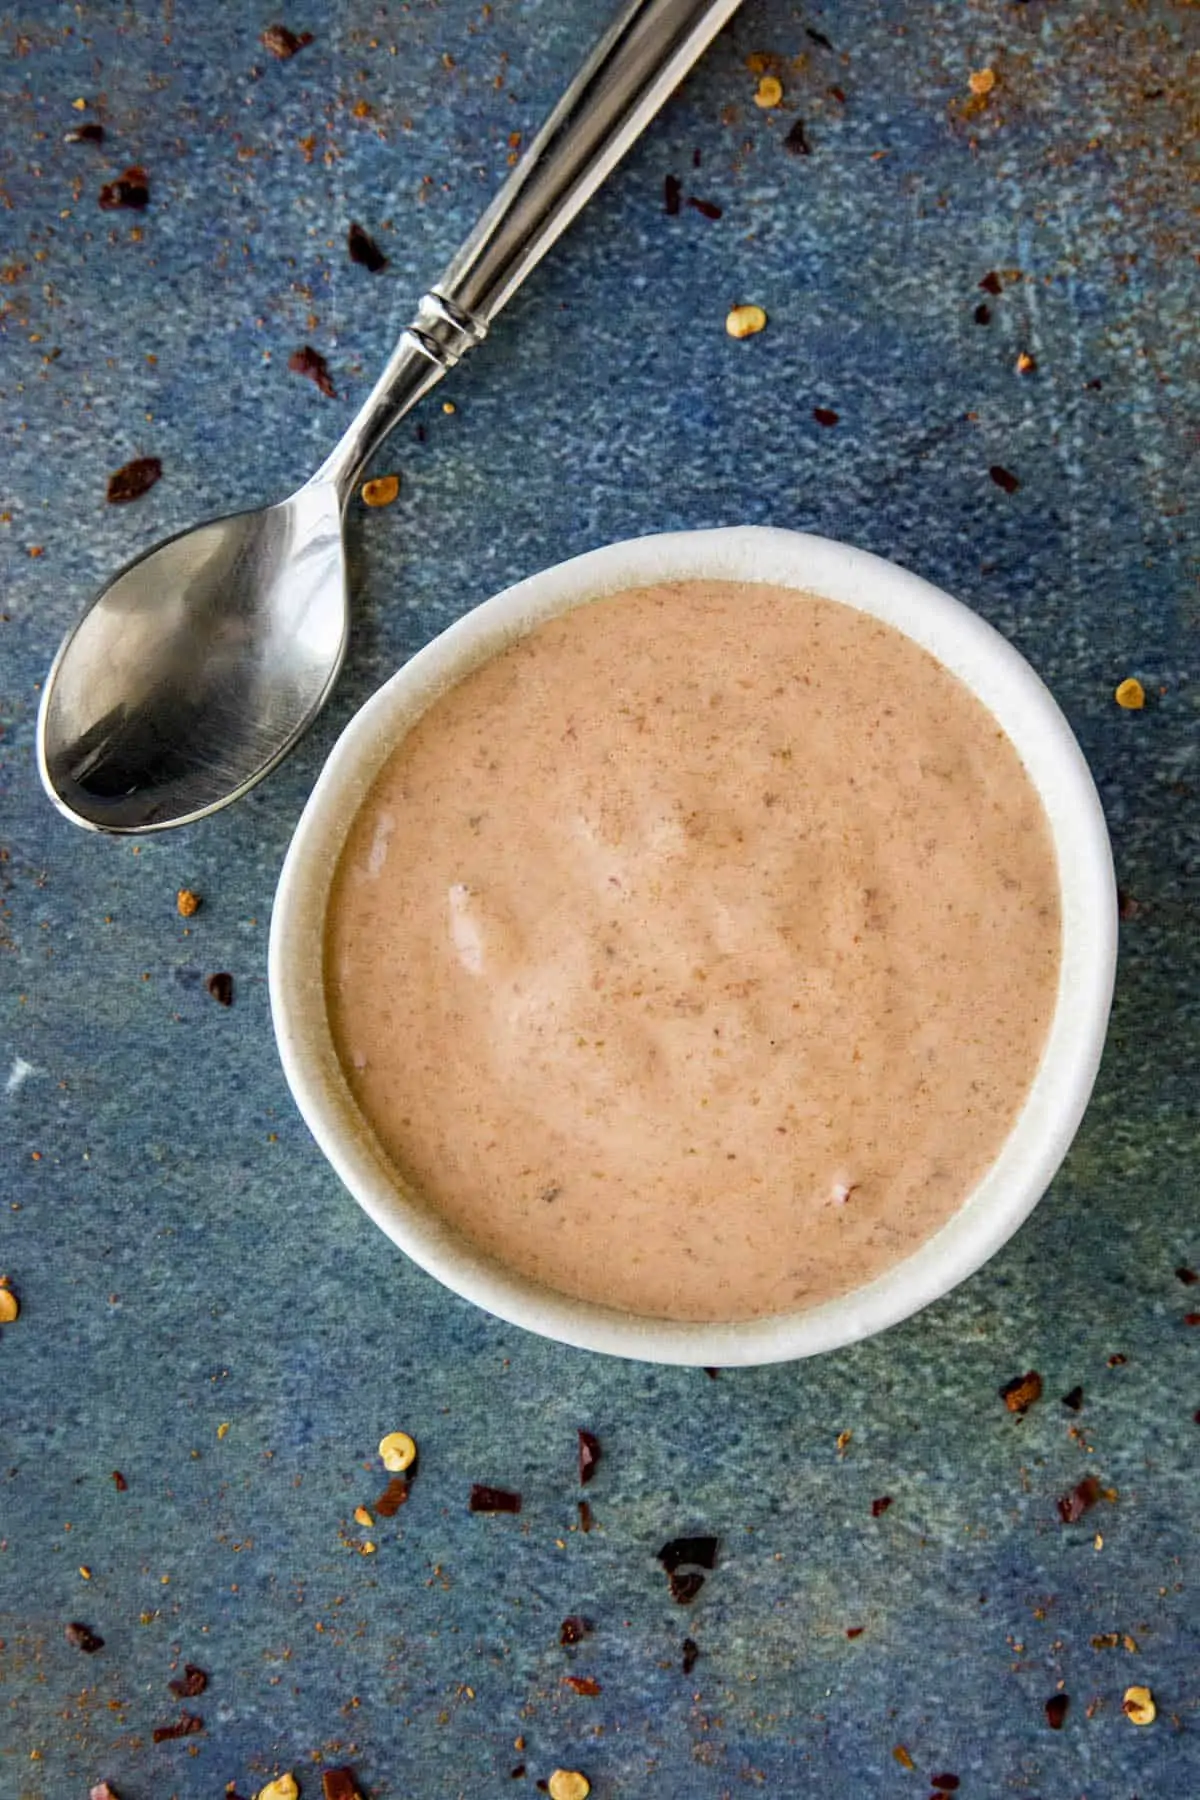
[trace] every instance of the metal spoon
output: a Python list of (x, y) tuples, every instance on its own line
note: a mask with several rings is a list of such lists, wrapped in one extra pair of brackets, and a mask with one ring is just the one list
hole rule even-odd
[(342, 520), (347, 499), (368, 459), (402, 417), (485, 335), (491, 321), (581, 208), (738, 6), (740, 0), (631, 0), (598, 44), (435, 288), (424, 297), (371, 395), (323, 466), (296, 494), (281, 503), (208, 522), (167, 540), (126, 566), (95, 600), (61, 647), (48, 677), (38, 721), (38, 766), (46, 792), (63, 813), (86, 828), (122, 833), (155, 831), (198, 820), (243, 795), (286, 755), (325, 704), (339, 671), (348, 637), (349, 611)]

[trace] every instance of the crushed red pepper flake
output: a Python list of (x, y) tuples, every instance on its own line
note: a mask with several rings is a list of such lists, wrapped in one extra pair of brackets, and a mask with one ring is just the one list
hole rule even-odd
[(153, 1742), (157, 1743), (179, 1739), (204, 1732), (204, 1725), (202, 1717), (184, 1712), (175, 1724), (154, 1728), (152, 1735)]
[(1047, 1723), (1052, 1730), (1062, 1730), (1070, 1704), (1069, 1697), (1065, 1694), (1055, 1694), (1045, 1702), (1045, 1714)]
[(1142, 904), (1137, 898), (1125, 890), (1118, 888), (1118, 912), (1121, 922), (1128, 922), (1138, 917), (1142, 910)]
[(1036, 1370), (1032, 1370), (1012, 1379), (1000, 1387), (998, 1392), (1009, 1411), (1022, 1416), (1041, 1396), (1043, 1389), (1042, 1378)]
[(704, 217), (713, 221), (719, 220), (722, 216), (722, 209), (717, 203), (694, 196), (688, 196), (687, 205), (698, 212)]
[(703, 1371), (708, 1378), (715, 1381), (719, 1379), (721, 1371), (718, 1367), (710, 1366), (705, 1366)]
[(961, 1784), (960, 1779), (956, 1774), (948, 1772), (937, 1774), (930, 1776), (930, 1784), (932, 1788), (945, 1792), (953, 1792), (958, 1790)]
[(1008, 469), (1000, 465), (991, 465), (988, 472), (992, 481), (1006, 493), (1011, 495), (1019, 489), (1021, 484), (1019, 478)]
[(392, 1518), (409, 1499), (410, 1482), (406, 1475), (397, 1475), (392, 1478), (383, 1492), (375, 1502), (375, 1512), (383, 1518)]
[(667, 1542), (657, 1554), (657, 1560), (670, 1574), (684, 1565), (699, 1567), (710, 1571), (716, 1568), (719, 1539), (714, 1536), (694, 1536), (674, 1539)]
[(664, 211), (669, 216), (677, 216), (681, 209), (681, 184), (679, 178), (672, 174), (667, 174), (664, 179)]
[(560, 1628), (559, 1640), (561, 1645), (568, 1646), (578, 1644), (592, 1629), (591, 1621), (580, 1615), (571, 1615), (564, 1619)]
[(697, 1570), (685, 1572), (672, 1572), (668, 1574), (668, 1588), (673, 1601), (681, 1605), (689, 1604), (700, 1592), (705, 1582), (705, 1576)]
[(1089, 1475), (1082, 1480), (1067, 1494), (1059, 1498), (1056, 1504), (1060, 1517), (1064, 1523), (1075, 1523), (1080, 1519), (1094, 1506), (1101, 1496), (1102, 1490), (1099, 1480), (1094, 1476)]
[(592, 1697), (599, 1695), (603, 1691), (600, 1682), (590, 1677), (566, 1676), (562, 1678), (562, 1683), (578, 1695)]
[(93, 1654), (104, 1647), (104, 1640), (91, 1630), (85, 1623), (72, 1622), (65, 1625), (64, 1636), (69, 1644), (87, 1654)]
[(1184, 1315), (1183, 1321), (1184, 1325), (1189, 1327), (1200, 1326), (1200, 1312), (1190, 1312)]
[(208, 1676), (199, 1666), (186, 1662), (183, 1676), (170, 1680), (168, 1686), (171, 1692), (181, 1699), (197, 1697), (205, 1691), (208, 1685)]
[(577, 1502), (577, 1507), (579, 1519), (579, 1528), (585, 1534), (590, 1533), (594, 1524), (594, 1519), (590, 1503), (585, 1499)]
[(228, 972), (216, 972), (206, 977), (205, 986), (210, 996), (220, 1005), (227, 1008), (232, 1006), (234, 997), (234, 985), (232, 975)]
[(1084, 1391), (1082, 1386), (1077, 1385), (1066, 1394), (1061, 1397), (1061, 1404), (1073, 1412), (1080, 1412), (1084, 1399)]
[(1126, 1355), (1122, 1353), (1117, 1353), (1107, 1358), (1107, 1367), (1114, 1368), (1124, 1366), (1128, 1360)]
[(990, 271), (977, 283), (980, 289), (994, 296), (1000, 295), (1002, 291), (1002, 285), (1000, 277), (996, 271)]
[(470, 1491), (469, 1508), (471, 1512), (515, 1514), (521, 1512), (522, 1500), (521, 1495), (516, 1492), (482, 1484), (473, 1484)]
[(97, 122), (86, 122), (64, 133), (63, 143), (82, 143), (99, 144), (103, 142), (105, 137), (105, 131), (103, 126)]
[(297, 34), (284, 25), (277, 23), (267, 27), (260, 36), (260, 42), (272, 54), (281, 60), (289, 59), (313, 42), (313, 34), (307, 31)]
[(835, 427), (839, 422), (840, 415), (831, 408), (823, 407), (813, 407), (813, 417), (816, 422), (825, 427)]
[(162, 477), (162, 463), (158, 457), (135, 458), (119, 468), (109, 476), (106, 492), (106, 500), (111, 504), (126, 504), (144, 496)]
[(811, 145), (806, 133), (804, 120), (798, 117), (793, 123), (783, 141), (784, 150), (796, 156), (808, 156), (812, 154)]
[(1194, 1285), (1200, 1281), (1200, 1275), (1194, 1270), (1186, 1266), (1179, 1266), (1174, 1271), (1178, 1280), (1185, 1285)]
[(134, 209), (143, 210), (148, 206), (150, 197), (149, 178), (145, 169), (138, 164), (128, 168), (112, 181), (102, 185), (97, 202), (102, 210)]
[(871, 1507), (872, 1517), (877, 1518), (883, 1515), (893, 1503), (893, 1496), (885, 1495), (872, 1500)]
[(364, 227), (357, 222), (352, 222), (348, 228), (347, 241), (347, 249), (350, 260), (357, 265), (364, 267), (371, 273), (378, 273), (387, 266), (388, 259)]
[(974, 309), (973, 317), (976, 324), (983, 326), (989, 325), (992, 316), (991, 309), (986, 302), (979, 302)]
[(323, 1800), (361, 1800), (356, 1779), (352, 1770), (347, 1767), (335, 1767), (324, 1770), (322, 1774), (322, 1784)]
[(852, 1640), (856, 1639), (864, 1634), (865, 1627), (858, 1626), (858, 1627), (847, 1628), (845, 1634), (848, 1640)]
[(578, 1431), (578, 1477), (581, 1485), (588, 1485), (594, 1476), (602, 1454), (599, 1439), (592, 1433), (581, 1428)]
[(113, 1470), (111, 1478), (118, 1493), (128, 1491), (128, 1482), (120, 1470)]
[(323, 395), (330, 398), (336, 398), (336, 392), (325, 357), (310, 345), (303, 345), (290, 354), (287, 365), (288, 371), (313, 381)]
[(698, 1644), (689, 1636), (683, 1640), (681, 1665), (683, 1674), (688, 1675), (692, 1672), (701, 1653)]

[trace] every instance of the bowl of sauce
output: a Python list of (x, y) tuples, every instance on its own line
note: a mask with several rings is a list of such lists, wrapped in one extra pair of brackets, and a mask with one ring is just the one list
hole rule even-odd
[(277, 1039), (292, 1092), (321, 1149), (367, 1214), (426, 1271), (494, 1314), (573, 1345), (666, 1362), (732, 1366), (815, 1354), (879, 1331), (948, 1292), (1004, 1244), (1048, 1187), (1086, 1107), (1107, 1028), (1117, 917), (1108, 837), (1092, 779), (1064, 717), (1028, 663), (976, 614), (911, 573), (851, 547), (804, 534), (748, 527), (664, 535), (606, 547), (534, 576), (475, 608), (412, 659), (362, 708), (338, 742), (301, 817), (281, 878), (271, 928), (270, 984)]

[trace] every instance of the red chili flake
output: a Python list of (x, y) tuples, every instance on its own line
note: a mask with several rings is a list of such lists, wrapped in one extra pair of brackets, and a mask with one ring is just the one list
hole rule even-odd
[(839, 421), (839, 413), (829, 408), (816, 406), (813, 410), (813, 416), (816, 422), (826, 427), (831, 427), (837, 425)]
[(510, 1770), (510, 1778), (515, 1779), (523, 1778), (526, 1773), (526, 1765), (523, 1763), (516, 1766)]
[(991, 309), (985, 302), (981, 302), (975, 308), (973, 314), (974, 320), (978, 325), (985, 326), (989, 324), (992, 316)]
[(839, 86), (831, 86), (827, 90), (830, 96), (836, 100), (839, 104), (845, 104), (846, 100), (846, 95), (843, 89)]
[(1124, 890), (1118, 888), (1118, 909), (1119, 917), (1122, 922), (1128, 922), (1139, 916), (1142, 909), (1141, 904), (1135, 897)]
[(586, 1534), (592, 1530), (594, 1522), (590, 1503), (585, 1499), (577, 1503), (580, 1530)]
[(871, 1516), (877, 1518), (884, 1514), (893, 1503), (893, 1496), (886, 1495), (873, 1500), (871, 1504)]
[(84, 143), (99, 144), (103, 142), (105, 137), (104, 127), (96, 122), (89, 122), (80, 125), (65, 133), (63, 139), (63, 143)]
[(168, 1688), (180, 1699), (197, 1697), (206, 1690), (208, 1683), (207, 1674), (197, 1666), (187, 1662), (183, 1676), (169, 1681)]
[(672, 174), (668, 174), (664, 179), (664, 212), (670, 216), (677, 216), (681, 209), (681, 184), (679, 178)]
[(521, 1495), (515, 1492), (481, 1484), (473, 1484), (470, 1491), (469, 1508), (471, 1512), (519, 1514), (522, 1504)]
[(698, 212), (707, 219), (715, 221), (722, 217), (722, 208), (716, 203), (693, 196), (688, 196), (687, 205)]
[(1198, 1425), (1200, 1425), (1200, 1410), (1197, 1410), (1193, 1417), (1193, 1422)]
[(289, 357), (287, 366), (289, 371), (312, 380), (325, 397), (336, 398), (336, 392), (325, 357), (309, 345), (304, 345), (293, 352)]
[(1021, 485), (1018, 477), (1001, 465), (991, 465), (988, 472), (991, 480), (1005, 492), (1010, 495), (1016, 492)]
[(657, 1554), (657, 1559), (669, 1574), (685, 1565), (698, 1567), (712, 1571), (716, 1566), (719, 1539), (714, 1536), (697, 1536), (669, 1540)]
[(682, 1671), (686, 1676), (691, 1673), (701, 1653), (699, 1647), (691, 1637), (685, 1637), (682, 1646)]
[(118, 1492), (125, 1492), (128, 1488), (128, 1483), (126, 1479), (119, 1470), (112, 1471), (112, 1479), (115, 1487)]
[(1107, 1358), (1107, 1367), (1114, 1368), (1123, 1366), (1127, 1363), (1128, 1359), (1126, 1355), (1122, 1353), (1117, 1353)]
[(575, 1693), (583, 1696), (592, 1697), (599, 1695), (602, 1691), (601, 1684), (592, 1677), (564, 1676), (562, 1680), (563, 1685), (568, 1686)]
[(398, 1475), (390, 1479), (384, 1491), (375, 1502), (375, 1512), (385, 1518), (392, 1518), (408, 1500), (410, 1483), (405, 1475)]
[(560, 1628), (560, 1644), (566, 1646), (578, 1644), (592, 1629), (591, 1622), (580, 1615), (571, 1615), (564, 1619)]
[(207, 991), (218, 1004), (227, 1008), (232, 1006), (234, 995), (233, 976), (227, 972), (218, 972), (207, 976), (205, 983)]
[(1184, 1315), (1183, 1321), (1184, 1325), (1189, 1327), (1200, 1326), (1200, 1312), (1190, 1312)]
[(718, 1380), (721, 1372), (718, 1367), (705, 1366), (703, 1371), (708, 1378), (712, 1380)]
[(387, 266), (388, 260), (375, 241), (358, 222), (352, 222), (348, 228), (347, 241), (348, 256), (352, 262), (365, 268), (371, 273), (378, 273)]
[(854, 1627), (852, 1628), (847, 1628), (845, 1634), (847, 1638), (851, 1640), (856, 1639), (864, 1634), (865, 1627)]
[(323, 1800), (361, 1800), (356, 1780), (352, 1770), (347, 1767), (335, 1767), (323, 1771), (322, 1778)]
[(103, 1648), (104, 1640), (96, 1634), (84, 1623), (73, 1622), (66, 1625), (64, 1634), (68, 1643), (87, 1654), (92, 1654)]
[(297, 34), (282, 24), (273, 24), (265, 29), (260, 37), (260, 41), (267, 50), (281, 60), (289, 59), (313, 41), (313, 35), (310, 31)]
[(152, 1735), (154, 1744), (182, 1738), (204, 1732), (204, 1723), (200, 1716), (183, 1713), (179, 1721), (171, 1725), (154, 1728)]
[(946, 1792), (956, 1792), (960, 1786), (960, 1779), (956, 1774), (950, 1773), (933, 1774), (930, 1778), (930, 1787)]
[(1064, 1523), (1075, 1523), (1091, 1509), (1100, 1497), (1102, 1489), (1099, 1480), (1094, 1476), (1087, 1476), (1068, 1494), (1058, 1498), (1057, 1509)]
[(812, 154), (810, 142), (807, 137), (803, 119), (797, 118), (783, 140), (783, 148), (791, 154), (799, 156), (808, 156)]
[(1190, 1286), (1200, 1282), (1200, 1275), (1194, 1270), (1186, 1266), (1179, 1266), (1174, 1271), (1178, 1280), (1185, 1285)]
[(578, 1433), (578, 1474), (580, 1485), (588, 1485), (594, 1477), (601, 1456), (601, 1447), (598, 1438), (591, 1432), (579, 1428)]
[(1031, 1405), (1040, 1399), (1043, 1389), (1042, 1378), (1036, 1370), (1030, 1370), (1022, 1376), (1014, 1378), (999, 1388), (998, 1392), (1009, 1411), (1023, 1416)]
[(1084, 1389), (1078, 1385), (1061, 1397), (1061, 1403), (1070, 1410), (1077, 1413), (1081, 1410), (1084, 1398)]
[(1045, 1702), (1045, 1712), (1047, 1723), (1052, 1730), (1062, 1730), (1070, 1703), (1067, 1694), (1056, 1694)]
[(979, 288), (994, 296), (998, 296), (1002, 291), (1002, 285), (999, 275), (994, 271), (990, 271), (978, 283)]
[(158, 457), (145, 457), (132, 460), (111, 474), (108, 480), (106, 498), (110, 504), (122, 504), (131, 502), (143, 496), (158, 482), (162, 474), (162, 463)]
[(143, 167), (135, 165), (128, 168), (118, 177), (102, 186), (98, 199), (101, 210), (116, 210), (125, 208), (143, 211), (150, 202), (149, 176)]
[(693, 1570), (685, 1573), (669, 1573), (668, 1578), (668, 1585), (671, 1598), (678, 1604), (688, 1604), (696, 1597), (704, 1585), (705, 1577), (698, 1571)]

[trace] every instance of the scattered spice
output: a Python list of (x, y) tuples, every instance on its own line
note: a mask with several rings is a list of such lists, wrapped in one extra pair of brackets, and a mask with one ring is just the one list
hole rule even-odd
[(194, 1698), (203, 1693), (208, 1685), (207, 1673), (196, 1665), (186, 1662), (183, 1676), (172, 1680), (168, 1684), (169, 1690), (179, 1698)]
[(700, 1648), (691, 1637), (685, 1637), (682, 1646), (682, 1671), (686, 1676), (691, 1674), (700, 1655)]
[(592, 1433), (581, 1428), (578, 1431), (578, 1477), (581, 1485), (588, 1485), (594, 1476), (602, 1454), (599, 1439)]
[(783, 99), (783, 89), (781, 81), (775, 75), (763, 74), (759, 81), (754, 96), (755, 103), (759, 108), (766, 110), (778, 107)]
[(915, 1766), (911, 1756), (904, 1745), (896, 1745), (892, 1753), (894, 1758), (901, 1767), (911, 1772)]
[(851, 1628), (847, 1628), (845, 1634), (848, 1640), (853, 1640), (863, 1635), (865, 1628), (861, 1627), (855, 1627)]
[(703, 1371), (708, 1378), (712, 1380), (717, 1380), (720, 1376), (720, 1369), (716, 1367), (705, 1366)]
[[(265, 29), (260, 37), (260, 42), (269, 52), (281, 60), (289, 59), (313, 41), (313, 34), (307, 31), (297, 34), (282, 24), (273, 24)], [(267, 1800), (277, 1800), (272, 1794)]]
[(760, 306), (753, 304), (738, 304), (731, 308), (726, 317), (725, 326), (728, 335), (736, 339), (741, 339), (760, 333), (767, 325), (767, 316)]
[(154, 1744), (195, 1735), (204, 1731), (203, 1718), (183, 1712), (178, 1722), (168, 1726), (156, 1727), (152, 1734)]
[(1045, 1712), (1047, 1723), (1052, 1730), (1062, 1730), (1069, 1707), (1069, 1696), (1060, 1693), (1053, 1696), (1045, 1702)]
[(93, 1654), (104, 1647), (104, 1640), (96, 1634), (84, 1623), (73, 1622), (66, 1625), (64, 1632), (67, 1642), (87, 1654)]
[(521, 1511), (522, 1500), (520, 1493), (480, 1484), (473, 1484), (470, 1491), (469, 1508), (470, 1512), (497, 1513), (508, 1513), (515, 1514)]
[(1009, 1411), (1023, 1416), (1031, 1405), (1040, 1399), (1043, 1389), (1042, 1378), (1036, 1370), (1031, 1370), (1022, 1376), (1014, 1378), (1002, 1386), (998, 1391)]
[(674, 1539), (667, 1542), (657, 1554), (657, 1559), (669, 1574), (684, 1565), (695, 1566), (711, 1571), (716, 1567), (717, 1553), (719, 1540), (714, 1536), (698, 1536)]
[(687, 204), (707, 219), (715, 221), (722, 217), (722, 208), (716, 203), (693, 196), (689, 196)]
[(893, 1503), (893, 1497), (888, 1495), (874, 1499), (871, 1504), (871, 1511), (872, 1517), (877, 1518), (883, 1515)]
[(585, 1499), (576, 1503), (579, 1517), (579, 1529), (586, 1534), (592, 1530), (594, 1521), (590, 1503)]
[(977, 97), (984, 97), (994, 89), (997, 79), (994, 71), (990, 67), (981, 70), (970, 72), (968, 79), (968, 85), (971, 93)]
[(980, 289), (994, 296), (998, 296), (1002, 291), (1002, 285), (999, 273), (990, 270), (980, 281), (978, 285)]
[(990, 307), (984, 302), (980, 302), (974, 309), (974, 321), (979, 325), (985, 326), (989, 324), (992, 316)]
[(1194, 1285), (1200, 1281), (1200, 1275), (1194, 1270), (1186, 1266), (1179, 1266), (1174, 1271), (1178, 1280), (1185, 1285)]
[(1035, 358), (1029, 352), (1021, 351), (1018, 355), (1015, 366), (1017, 372), (1023, 374), (1036, 372), (1038, 366)]
[(374, 1524), (373, 1517), (365, 1506), (359, 1505), (354, 1510), (353, 1516), (356, 1523), (365, 1528), (372, 1528)]
[(361, 498), (368, 507), (376, 508), (390, 506), (396, 499), (400, 490), (400, 480), (398, 475), (392, 473), (365, 481), (360, 491)]
[(216, 972), (206, 978), (205, 984), (208, 994), (220, 1005), (227, 1008), (232, 1006), (234, 995), (233, 976), (227, 972)]
[(832, 427), (837, 425), (839, 421), (839, 414), (830, 408), (822, 407), (813, 407), (813, 417), (816, 422), (825, 427)]
[(681, 182), (674, 174), (668, 174), (664, 179), (664, 212), (670, 216), (677, 216), (681, 209)]
[(1077, 1413), (1081, 1410), (1084, 1398), (1084, 1389), (1078, 1385), (1061, 1397), (1061, 1403), (1071, 1411)]
[(326, 1769), (322, 1775), (323, 1800), (361, 1800), (355, 1777), (352, 1770), (346, 1767)]
[(592, 1697), (599, 1695), (602, 1691), (601, 1684), (592, 1677), (564, 1676), (561, 1682), (578, 1695)]
[(128, 1482), (120, 1470), (114, 1470), (111, 1477), (115, 1487), (118, 1492), (125, 1492), (128, 1488)]
[(1094, 1506), (1101, 1496), (1102, 1489), (1097, 1477), (1089, 1475), (1079, 1482), (1069, 1494), (1060, 1497), (1057, 1502), (1057, 1509), (1061, 1518), (1064, 1523), (1075, 1523), (1080, 1519)]
[(103, 142), (105, 137), (104, 127), (96, 122), (88, 122), (75, 127), (64, 134), (63, 143), (82, 143), (99, 144)]
[(201, 907), (202, 897), (194, 891), (187, 888), (183, 888), (177, 891), (176, 904), (179, 915), (185, 918), (193, 917)]
[(943, 1792), (953, 1792), (958, 1790), (960, 1786), (960, 1779), (955, 1773), (948, 1773), (933, 1774), (930, 1778), (930, 1786)]
[(1121, 922), (1128, 922), (1139, 916), (1142, 910), (1142, 905), (1133, 895), (1122, 889), (1118, 889), (1118, 912)]
[(1134, 1725), (1147, 1726), (1154, 1722), (1157, 1715), (1156, 1704), (1150, 1689), (1144, 1686), (1132, 1686), (1126, 1690), (1123, 1699), (1122, 1710)]
[(352, 222), (348, 228), (347, 247), (349, 258), (354, 264), (364, 267), (371, 273), (378, 273), (387, 266), (388, 259), (374, 240), (358, 222)]
[(808, 156), (812, 155), (811, 146), (806, 134), (804, 120), (798, 117), (793, 123), (783, 141), (783, 147), (789, 154)]
[(1114, 693), (1114, 698), (1118, 706), (1125, 710), (1140, 710), (1144, 708), (1146, 697), (1144, 688), (1138, 679), (1131, 677), (1121, 681)]
[(1114, 1368), (1124, 1366), (1128, 1360), (1127, 1356), (1122, 1353), (1116, 1353), (1107, 1358), (1107, 1367)]
[(579, 1615), (571, 1615), (564, 1619), (560, 1628), (560, 1644), (564, 1646), (576, 1645), (592, 1630), (591, 1622)]
[(672, 1600), (681, 1605), (688, 1604), (698, 1595), (704, 1585), (705, 1577), (698, 1570), (681, 1573), (673, 1572), (668, 1575), (668, 1587)]
[(125, 504), (140, 498), (156, 484), (162, 475), (162, 464), (158, 457), (144, 457), (131, 460), (109, 476), (105, 498), (112, 504)]
[(1200, 1312), (1190, 1312), (1184, 1315), (1183, 1320), (1184, 1325), (1190, 1327), (1200, 1326)]
[(325, 397), (336, 398), (336, 392), (325, 357), (309, 345), (305, 345), (290, 353), (287, 366), (289, 371), (312, 380)]
[(392, 1477), (383, 1493), (376, 1499), (375, 1512), (384, 1518), (394, 1517), (409, 1498), (410, 1483), (406, 1477), (401, 1475)]
[(1017, 491), (1021, 484), (1019, 478), (1009, 470), (1000, 465), (990, 465), (989, 474), (992, 481), (1006, 493), (1011, 495)]
[(99, 195), (99, 205), (102, 210), (116, 210), (124, 208), (144, 210), (150, 202), (149, 176), (143, 167), (135, 165), (128, 168), (118, 177), (102, 186)]
[(15, 1323), (19, 1316), (20, 1308), (18, 1298), (6, 1281), (0, 1283), (0, 1325)]
[(384, 1435), (378, 1446), (378, 1453), (385, 1469), (391, 1473), (402, 1473), (410, 1468), (416, 1460), (417, 1450), (415, 1442), (410, 1435), (402, 1431), (397, 1431)]

